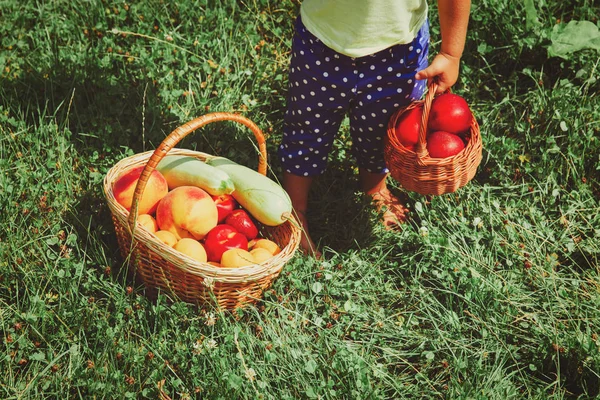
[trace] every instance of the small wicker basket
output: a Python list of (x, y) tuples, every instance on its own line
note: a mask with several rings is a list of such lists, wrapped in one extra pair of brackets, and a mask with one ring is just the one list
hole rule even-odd
[[(454, 192), (459, 188), (465, 185), (473, 178), (482, 159), (482, 143), (479, 126), (474, 115), (472, 119), (467, 143), (464, 149), (454, 156), (446, 158), (431, 158), (427, 151), (426, 145), (427, 125), (432, 102), (437, 88), (437, 83), (432, 83), (429, 87), (424, 100), (416, 101), (407, 106), (396, 111), (389, 120), (384, 153), (387, 165), (391, 176), (407, 190), (416, 192), (425, 195), (437, 195)], [(395, 127), (402, 114), (416, 107), (423, 107), (423, 112), (419, 139), (414, 151), (406, 148), (399, 141), (395, 133)]]
[[(275, 241), (282, 250), (274, 257), (262, 263), (239, 268), (221, 268), (194, 260), (164, 244), (155, 236), (145, 229), (139, 229), (136, 220), (138, 204), (150, 176), (160, 161), (167, 153), (181, 155), (192, 156), (204, 161), (214, 156), (199, 152), (174, 148), (185, 136), (199, 128), (210, 123), (229, 120), (243, 124), (253, 132), (258, 144), (259, 153), (258, 172), (266, 176), (267, 169), (267, 156), (265, 140), (261, 130), (250, 120), (240, 115), (229, 113), (211, 113), (195, 119), (177, 128), (167, 136), (154, 152), (150, 151), (125, 158), (110, 169), (104, 180), (104, 193), (110, 208), (121, 254), (134, 268), (133, 272), (140, 278), (150, 295), (155, 294), (158, 289), (165, 291), (186, 302), (201, 304), (216, 301), (217, 305), (226, 309), (232, 309), (255, 303), (278, 276), (286, 262), (291, 259), (298, 247), (300, 240), (300, 228), (295, 218), (290, 214), (288, 221), (276, 227), (260, 226), (261, 235)], [(131, 212), (116, 202), (112, 189), (115, 181), (125, 170), (140, 165), (145, 165), (134, 194)]]

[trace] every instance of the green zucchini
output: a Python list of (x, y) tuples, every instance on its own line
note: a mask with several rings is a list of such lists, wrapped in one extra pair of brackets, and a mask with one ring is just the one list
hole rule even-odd
[(292, 210), (292, 206), (290, 198), (286, 191), (276, 182), (254, 170), (236, 163), (224, 157), (213, 157), (206, 160), (206, 163), (219, 169), (227, 173), (233, 181), (235, 189), (232, 195), (241, 206), (260, 222), (269, 226), (276, 226), (283, 223), (290, 217)]
[(234, 183), (226, 172), (213, 166), (209, 165), (201, 160), (191, 156), (173, 155), (166, 155), (159, 163), (156, 168), (165, 178), (168, 184), (169, 190), (181, 186), (195, 186), (200, 188), (213, 195), (231, 194), (234, 190)]

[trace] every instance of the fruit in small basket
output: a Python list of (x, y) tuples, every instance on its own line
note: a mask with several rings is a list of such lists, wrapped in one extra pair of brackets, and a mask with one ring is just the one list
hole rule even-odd
[(267, 250), (272, 255), (276, 255), (280, 253), (281, 252), (281, 248), (274, 242), (268, 239), (264, 238), (261, 238), (256, 240), (252, 246), (252, 250), (259, 248), (262, 248)]
[(258, 229), (249, 214), (245, 210), (241, 209), (236, 209), (229, 214), (225, 220), (225, 223), (233, 227), (237, 231), (245, 235), (248, 241), (254, 239), (258, 236)]
[(256, 264), (256, 261), (250, 252), (246, 250), (237, 248), (233, 248), (228, 250), (223, 253), (220, 264), (221, 264), (221, 267), (228, 268), (236, 268)]
[(196, 239), (200, 240), (213, 228), (217, 225), (218, 217), (218, 213), (217, 208), (211, 196), (205, 190), (192, 186), (182, 186), (169, 191), (159, 203), (156, 212), (156, 220), (161, 230), (166, 230), (172, 233), (179, 239), (191, 236)]
[(203, 245), (195, 239), (187, 238), (183, 238), (174, 245), (174, 249), (194, 259), (201, 262), (207, 262), (207, 254), (205, 250)]
[(428, 123), (428, 129), (430, 132), (439, 131), (443, 131), (459, 135), (467, 132), (470, 128), (472, 120), (472, 113), (465, 99), (457, 94), (451, 93), (444, 93), (434, 98), (431, 104), (431, 108)]
[(152, 233), (154, 233), (158, 230), (158, 226), (156, 221), (154, 217), (152, 215), (148, 214), (140, 214), (142, 215), (138, 215), (137, 220), (138, 223), (147, 230)]
[[(150, 214), (155, 211), (158, 203), (168, 192), (168, 187), (167, 182), (163, 175), (155, 169), (151, 174), (145, 187), (145, 189), (138, 203), (138, 215), (143, 214)], [(127, 170), (120, 175), (116, 180), (113, 186), (113, 195), (118, 203), (130, 211), (136, 186), (143, 170), (145, 166), (141, 165)]]
[(402, 113), (397, 122), (395, 128), (395, 133), (399, 142), (405, 147), (412, 150), (418, 141), (423, 111), (422, 107), (416, 107)]
[(162, 173), (166, 180), (170, 190), (182, 186), (195, 186), (200, 188), (212, 195), (231, 194), (234, 189), (233, 182), (225, 172), (207, 164), (201, 160), (191, 156), (173, 155), (166, 155), (159, 163), (156, 168)]
[(247, 167), (243, 166), (223, 157), (214, 157), (207, 160), (208, 164), (224, 171), (228, 174), (234, 183), (235, 189), (232, 194), (239, 204), (255, 218), (264, 225), (275, 226), (282, 224), (286, 222), (292, 211), (291, 201), (286, 191), (277, 183), (271, 179)]
[(176, 244), (178, 240), (174, 234), (168, 231), (164, 230), (160, 230), (154, 233), (157, 238), (165, 244), (170, 247), (172, 247)]
[(244, 234), (241, 233), (231, 226), (226, 224), (219, 224), (208, 232), (208, 233), (204, 239), (204, 242), (207, 253), (208, 260), (217, 262), (221, 260), (223, 253), (228, 250), (234, 248), (239, 248), (244, 250), (248, 250), (248, 242)]
[(254, 258), (257, 264), (258, 263), (262, 263), (274, 257), (274, 255), (266, 249), (262, 248), (258, 247), (260, 248), (253, 248), (250, 252)]
[(212, 197), (217, 207), (218, 213), (218, 223), (222, 223), (225, 219), (237, 206), (237, 201), (229, 194), (223, 194), (221, 195), (213, 195)]
[(457, 135), (443, 131), (435, 131), (427, 135), (427, 149), (431, 158), (445, 158), (453, 156), (461, 152), (465, 146), (463, 140)]

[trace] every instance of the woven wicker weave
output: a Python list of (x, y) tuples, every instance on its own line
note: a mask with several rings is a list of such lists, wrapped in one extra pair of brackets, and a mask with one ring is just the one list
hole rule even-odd
[[(232, 309), (255, 303), (278, 275), (297, 249), (300, 241), (300, 228), (294, 217), (290, 215), (288, 221), (276, 227), (260, 226), (261, 234), (277, 243), (283, 251), (263, 263), (239, 268), (221, 268), (194, 260), (164, 244), (155, 236), (145, 229), (137, 229), (141, 225), (136, 224), (137, 206), (151, 173), (166, 154), (193, 156), (203, 161), (215, 156), (200, 152), (174, 148), (186, 135), (209, 123), (228, 120), (243, 124), (252, 131), (258, 143), (259, 155), (258, 172), (266, 176), (267, 158), (265, 139), (260, 129), (250, 120), (237, 114), (225, 113), (212, 113), (200, 117), (174, 130), (158, 147), (154, 152), (146, 152), (123, 159), (110, 169), (104, 180), (104, 193), (111, 211), (121, 254), (134, 268), (134, 273), (140, 278), (150, 293), (160, 290), (168, 292), (184, 301), (201, 304), (215, 300), (220, 307)], [(131, 213), (116, 202), (112, 189), (115, 181), (125, 171), (140, 164), (145, 166), (135, 191)]]
[[(397, 110), (392, 116), (388, 124), (385, 148), (385, 158), (391, 176), (402, 185), (405, 189), (426, 195), (437, 195), (454, 192), (459, 188), (465, 185), (473, 178), (482, 159), (482, 143), (479, 126), (473, 115), (467, 144), (461, 152), (454, 156), (446, 158), (431, 158), (427, 152), (426, 143), (427, 126), (431, 105), (434, 98), (437, 85), (433, 82), (429, 88), (424, 100), (416, 101), (404, 108)], [(414, 151), (408, 149), (400, 143), (395, 132), (395, 127), (398, 121), (405, 112), (418, 107), (423, 107), (423, 112), (419, 140)]]

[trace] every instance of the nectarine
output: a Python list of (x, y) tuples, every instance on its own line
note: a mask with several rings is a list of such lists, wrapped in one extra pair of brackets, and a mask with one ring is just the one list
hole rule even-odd
[(431, 132), (436, 131), (443, 131), (459, 135), (468, 131), (470, 127), (472, 119), (472, 113), (465, 99), (457, 94), (451, 93), (445, 93), (436, 97), (432, 103), (428, 123), (428, 128)]
[(276, 255), (281, 252), (281, 248), (274, 242), (268, 239), (262, 238), (257, 240), (256, 241), (253, 246), (252, 249), (263, 248), (267, 250), (272, 254), (270, 255)]
[(225, 268), (234, 268), (246, 266), (251, 265), (256, 263), (256, 261), (250, 252), (242, 249), (237, 248), (233, 248), (224, 252), (221, 259), (221, 266)]
[(166, 230), (172, 233), (179, 239), (187, 237), (192, 237), (198, 240), (202, 239), (209, 231), (217, 225), (218, 217), (217, 207), (211, 196), (205, 191), (197, 187), (189, 186), (180, 186), (170, 191), (160, 202), (156, 211), (156, 220), (161, 230)]
[[(150, 214), (155, 211), (158, 203), (168, 192), (168, 187), (167, 182), (163, 175), (155, 169), (150, 176), (144, 191), (138, 204), (138, 215), (143, 214)], [(113, 186), (113, 193), (116, 201), (129, 211), (131, 209), (135, 188), (145, 166), (141, 165), (130, 169), (124, 172), (118, 177)]]
[(143, 226), (146, 229), (152, 233), (154, 233), (158, 230), (158, 226), (155, 219), (152, 215), (148, 214), (142, 214), (137, 216), (137, 222)]
[(187, 238), (183, 238), (174, 245), (174, 249), (198, 261), (203, 262), (207, 262), (207, 255), (205, 249), (201, 243), (194, 239)]
[(164, 230), (160, 230), (156, 232), (155, 231), (155, 236), (159, 238), (162, 242), (168, 246), (172, 247), (176, 244), (178, 240), (174, 234), (168, 231)]
[(396, 123), (395, 130), (396, 137), (403, 146), (409, 149), (413, 149), (417, 142), (418, 142), (422, 116), (423, 112), (423, 108), (417, 107), (404, 112)]
[(461, 152), (465, 146), (461, 138), (457, 135), (443, 131), (436, 131), (429, 134), (427, 138), (427, 147), (430, 157), (435, 158), (445, 158), (453, 156)]
[(266, 249), (258, 247), (251, 250), (250, 251), (256, 262), (257, 263), (261, 263), (270, 259), (274, 257), (274, 255)]

